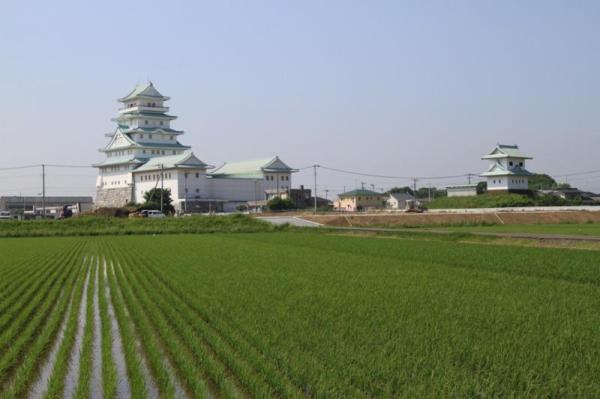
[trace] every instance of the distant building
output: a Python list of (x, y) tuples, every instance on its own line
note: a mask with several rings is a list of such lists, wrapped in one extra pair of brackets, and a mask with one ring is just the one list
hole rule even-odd
[(94, 206), (93, 198), (90, 196), (48, 196), (44, 198), (41, 196), (2, 196), (0, 199), (0, 211), (6, 211), (12, 214), (20, 212), (26, 212), (35, 214), (39, 214), (43, 213), (44, 205), (46, 210), (46, 215), (60, 212), (65, 205), (70, 205), (75, 212), (86, 212), (92, 210)]
[(334, 205), (334, 209), (341, 211), (361, 211), (371, 209), (380, 209), (385, 207), (386, 203), (386, 194), (375, 192), (370, 190), (362, 189), (358, 189), (339, 194), (337, 200)]
[(552, 195), (561, 198), (565, 200), (580, 200), (584, 203), (592, 203), (600, 201), (600, 196), (594, 193), (582, 191), (576, 188), (556, 188), (558, 189), (544, 190), (538, 190), (538, 193), (546, 195)]
[(477, 184), (466, 184), (464, 185), (454, 185), (446, 187), (447, 195), (449, 197), (456, 197), (477, 196)]
[(414, 200), (414, 196), (407, 192), (405, 193), (389, 193), (385, 201), (386, 203), (386, 207), (392, 209), (406, 209), (407, 205), (407, 201)]
[(506, 145), (498, 144), (490, 153), (481, 159), (490, 161), (490, 166), (487, 171), (480, 175), (486, 178), (488, 192), (525, 192), (529, 190), (528, 183), (528, 179), (532, 174), (525, 167), (525, 161), (533, 158), (522, 153), (517, 145)]

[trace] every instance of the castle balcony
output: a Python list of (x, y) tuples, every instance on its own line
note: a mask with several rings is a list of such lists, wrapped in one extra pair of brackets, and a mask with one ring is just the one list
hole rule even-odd
[(145, 106), (136, 105), (138, 106), (131, 107), (127, 107), (119, 109), (118, 111), (120, 114), (124, 114), (134, 112), (149, 112), (164, 113), (169, 111), (169, 107), (160, 107), (154, 106), (156, 107), (149, 106), (143, 105)]

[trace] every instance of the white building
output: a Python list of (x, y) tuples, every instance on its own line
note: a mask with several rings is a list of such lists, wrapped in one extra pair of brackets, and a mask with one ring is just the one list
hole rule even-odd
[(123, 105), (117, 118), (113, 119), (117, 124), (115, 132), (107, 134), (110, 139), (108, 145), (100, 151), (105, 154), (105, 160), (94, 165), (98, 170), (96, 203), (98, 207), (120, 207), (130, 202), (143, 203), (145, 193), (154, 188), (170, 189), (174, 205), (178, 211), (193, 210), (201, 211), (214, 210), (232, 210), (241, 203), (266, 199), (266, 190), (286, 191), (291, 188), (293, 170), (277, 157), (255, 161), (226, 163), (211, 173), (207, 170), (214, 168), (197, 158), (189, 147), (180, 143), (179, 138), (184, 132), (171, 128), (171, 122), (177, 118), (166, 113), (170, 109), (164, 104), (170, 98), (160, 94), (151, 83), (136, 86), (132, 92), (119, 100)]
[(409, 193), (390, 193), (386, 199), (386, 208), (393, 209), (406, 209), (407, 205), (407, 201), (414, 200), (414, 196)]
[(525, 161), (533, 158), (526, 155), (521, 152), (517, 145), (506, 145), (498, 144), (490, 153), (481, 159), (490, 161), (490, 166), (488, 170), (480, 175), (486, 178), (487, 184), (487, 190), (490, 192), (522, 192), (528, 190), (528, 177), (532, 175), (525, 167)]
[(446, 187), (447, 195), (449, 197), (456, 197), (477, 196), (477, 184), (466, 184), (464, 185), (454, 185)]

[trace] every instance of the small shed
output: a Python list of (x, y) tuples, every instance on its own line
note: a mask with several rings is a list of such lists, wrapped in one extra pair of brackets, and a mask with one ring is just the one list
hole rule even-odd
[(448, 197), (456, 197), (477, 196), (477, 184), (466, 184), (464, 185), (454, 185), (446, 187)]

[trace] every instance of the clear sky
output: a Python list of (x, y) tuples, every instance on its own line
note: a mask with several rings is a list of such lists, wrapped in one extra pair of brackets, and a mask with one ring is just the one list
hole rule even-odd
[[(0, 167), (43, 163), (93, 164), (103, 158), (97, 150), (104, 146), (119, 104), (115, 100), (149, 78), (163, 94), (171, 96), (171, 113), (180, 116), (173, 126), (187, 132), (180, 141), (193, 147), (197, 156), (209, 164), (278, 155), (291, 166), (300, 168), (314, 163), (368, 173), (407, 176), (440, 176), (482, 172), (488, 165), (479, 159), (498, 142), (518, 145), (534, 158), (528, 169), (557, 175), (600, 169), (600, 1), (349, 1), (57, 1), (3, 1), (0, 16)], [(96, 171), (82, 169), (50, 169), (48, 194), (93, 194)], [(329, 189), (331, 194), (360, 185), (361, 181), (380, 189), (410, 183), (403, 180), (365, 178), (319, 170), (320, 190)], [(40, 170), (0, 171), (0, 194), (38, 194)], [(571, 177), (569, 182), (580, 187), (600, 191), (600, 172)], [(294, 184), (313, 185), (310, 169), (295, 175)], [(425, 184), (463, 183), (463, 178), (420, 182)]]

